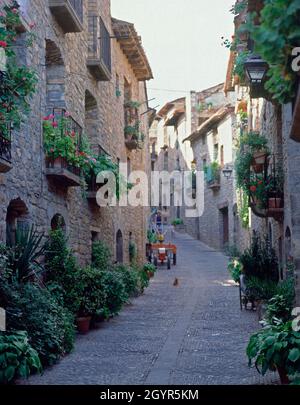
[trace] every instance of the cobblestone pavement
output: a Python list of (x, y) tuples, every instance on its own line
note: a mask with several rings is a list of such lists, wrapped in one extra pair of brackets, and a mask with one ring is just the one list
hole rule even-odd
[[(258, 378), (256, 370), (248, 368), (245, 348), (250, 334), (259, 328), (256, 314), (252, 312), (239, 311), (239, 290), (229, 279), (226, 268), (227, 258), (221, 253), (215, 251), (186, 235), (176, 234), (175, 241), (178, 246), (178, 265), (170, 271), (161, 268), (144, 295), (132, 301), (118, 317), (103, 325), (101, 329), (91, 332), (87, 335), (78, 337), (75, 350), (54, 367), (45, 371), (43, 376), (32, 376), (26, 384), (183, 384), (262, 384), (272, 382)], [(173, 286), (175, 276), (180, 281), (177, 287)]]

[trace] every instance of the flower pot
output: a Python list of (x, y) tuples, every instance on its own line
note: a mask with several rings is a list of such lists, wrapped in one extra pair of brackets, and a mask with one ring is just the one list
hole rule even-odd
[(263, 173), (264, 169), (264, 164), (255, 164), (251, 165), (252, 168), (255, 173), (258, 174)]
[(268, 201), (268, 205), (269, 209), (278, 209), (283, 207), (283, 202), (282, 198), (278, 197), (273, 197), (275, 198), (269, 198)]
[(238, 111), (241, 111), (247, 113), (248, 109), (247, 101), (240, 101), (238, 105)]
[(84, 334), (88, 333), (88, 332), (90, 328), (91, 316), (86, 316), (88, 317), (80, 317), (76, 318), (76, 323), (77, 329), (80, 334)]
[(264, 151), (258, 151), (253, 154), (253, 165), (264, 165), (266, 161), (267, 154), (266, 151), (262, 150)]
[(66, 159), (62, 157), (58, 157), (53, 160), (53, 167), (56, 168), (60, 168), (65, 167), (67, 166), (66, 161)]
[(148, 274), (149, 278), (153, 278), (154, 276), (154, 272), (148, 272)]
[(284, 385), (288, 385), (290, 384), (290, 380), (289, 379), (286, 371), (284, 367), (278, 367), (277, 370), (280, 377), (281, 384)]

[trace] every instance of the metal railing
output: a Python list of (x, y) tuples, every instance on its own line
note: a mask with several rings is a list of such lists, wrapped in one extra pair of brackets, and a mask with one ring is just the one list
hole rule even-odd
[(107, 69), (111, 72), (111, 41), (110, 34), (105, 25), (101, 17), (95, 16), (89, 16), (88, 19), (89, 39), (88, 42), (88, 54), (89, 58), (96, 59), (100, 59)]
[[(61, 125), (61, 137), (71, 136), (75, 139), (76, 147), (76, 153), (79, 153), (81, 151), (82, 139), (82, 128), (72, 117), (69, 113), (67, 113), (65, 109), (59, 108), (54, 108), (52, 113), (53, 115), (53, 122), (58, 122), (59, 125)], [(66, 169), (75, 174), (79, 176), (81, 172), (80, 168), (76, 167), (71, 164), (65, 159), (61, 159), (61, 168)], [(46, 164), (48, 168), (54, 168), (54, 159), (47, 157)], [(63, 125), (61, 123), (63, 119)]]
[(72, 7), (76, 13), (78, 17), (82, 24), (83, 22), (83, 0), (68, 0)]

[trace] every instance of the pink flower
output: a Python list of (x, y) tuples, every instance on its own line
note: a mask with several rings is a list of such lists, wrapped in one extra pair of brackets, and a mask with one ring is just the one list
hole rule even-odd
[(74, 137), (75, 137), (75, 134), (76, 136), (74, 129), (71, 133), (71, 136)]
[(54, 153), (54, 149), (52, 147), (50, 150), (51, 153)]
[(96, 163), (98, 161), (94, 158), (91, 159), (93, 163)]
[(5, 17), (5, 14), (1, 12), (0, 15), (0, 17)]
[(8, 44), (7, 43), (6, 41), (0, 41), (0, 47), (5, 48), (6, 48)]
[(45, 116), (44, 118), (43, 116), (43, 121), (48, 121), (49, 120), (49, 116)]
[(71, 113), (70, 115), (70, 112), (66, 111), (64, 115), (66, 118), (70, 117)]
[(18, 13), (18, 9), (14, 8), (11, 10), (14, 14), (17, 14)]
[(50, 114), (48, 118), (50, 120), (52, 120), (56, 117), (52, 114)]
[(55, 122), (52, 122), (53, 129), (54, 128), (58, 127), (58, 122), (54, 121)]

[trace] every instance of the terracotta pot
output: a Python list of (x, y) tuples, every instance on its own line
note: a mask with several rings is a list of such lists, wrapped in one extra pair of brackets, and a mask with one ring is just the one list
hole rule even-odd
[(153, 278), (154, 276), (154, 272), (148, 272), (148, 274), (149, 278)]
[(269, 210), (270, 209), (277, 209), (282, 208), (283, 204), (282, 198), (276, 197), (278, 198), (269, 198), (268, 203)]
[(267, 154), (265, 151), (257, 151), (259, 152), (255, 152), (253, 156), (253, 165), (264, 165), (266, 160)]
[(248, 106), (246, 101), (240, 101), (238, 105), (238, 111), (241, 111), (246, 113), (248, 110)]
[(256, 174), (259, 174), (263, 172), (264, 170), (264, 164), (255, 164), (251, 166), (253, 170)]
[(62, 168), (67, 166), (67, 163), (65, 158), (61, 157), (58, 157), (53, 160), (53, 167), (56, 168)]
[(285, 368), (281, 367), (278, 367), (277, 370), (280, 377), (281, 384), (284, 385), (288, 385), (290, 384), (290, 380), (289, 379), (286, 371)]
[(84, 334), (88, 333), (88, 332), (90, 328), (91, 316), (87, 316), (89, 317), (80, 317), (76, 318), (76, 323), (77, 329), (80, 334)]

